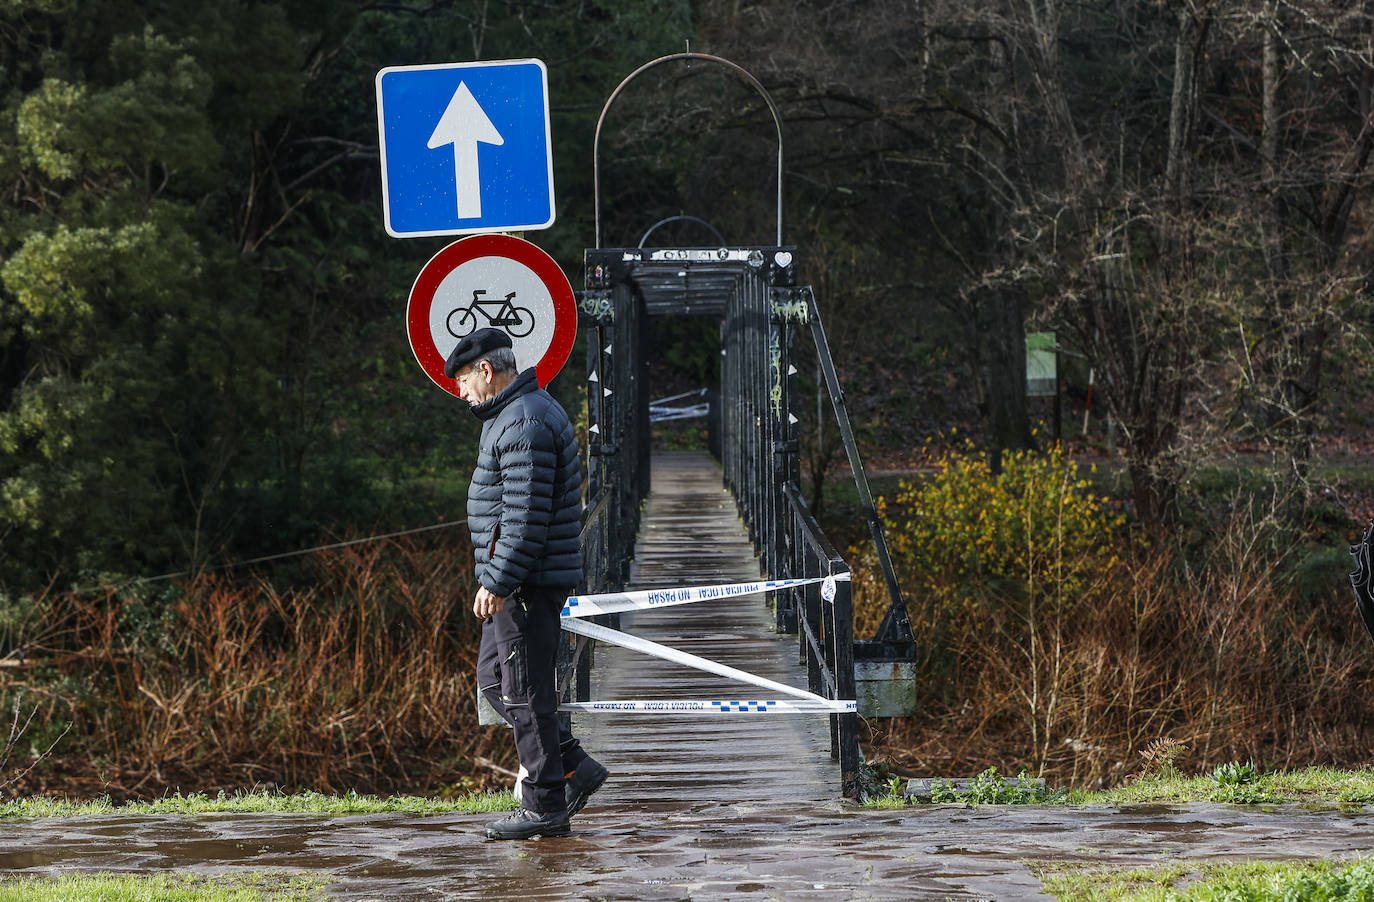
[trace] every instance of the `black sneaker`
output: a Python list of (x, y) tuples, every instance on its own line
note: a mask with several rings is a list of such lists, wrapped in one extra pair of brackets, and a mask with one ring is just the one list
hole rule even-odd
[(569, 816), (566, 811), (543, 813), (532, 811), (522, 807), (508, 817), (489, 823), (486, 827), (486, 837), (494, 839), (527, 839), (538, 836), (565, 836), (570, 834)]
[(593, 759), (589, 757), (581, 762), (567, 780), (565, 786), (565, 797), (567, 801), (567, 814), (571, 816), (577, 814), (586, 804), (590, 796), (600, 788), (609, 775), (609, 770)]

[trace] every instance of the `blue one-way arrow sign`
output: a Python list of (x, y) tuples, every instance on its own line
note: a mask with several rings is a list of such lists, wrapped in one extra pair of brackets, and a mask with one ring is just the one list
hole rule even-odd
[(546, 69), (539, 59), (388, 67), (377, 74), (376, 82), (385, 228), (395, 238), (541, 229), (555, 220)]

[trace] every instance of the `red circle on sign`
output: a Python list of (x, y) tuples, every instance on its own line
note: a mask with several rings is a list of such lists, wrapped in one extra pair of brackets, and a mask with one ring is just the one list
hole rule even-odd
[[(531, 242), (507, 235), (489, 234), (465, 237), (443, 248), (424, 265), (411, 289), (407, 309), (407, 333), (416, 359), (433, 382), (451, 395), (459, 396), (455, 381), (443, 375), (446, 357), (461, 335), (490, 324), (512, 334), (519, 366), (526, 367), (531, 352), (540, 355), (534, 365), (540, 386), (546, 386), (566, 363), (576, 336), (577, 313), (573, 291), (566, 276), (553, 258)], [(465, 272), (475, 273), (468, 281), (448, 286), (440, 303), (451, 308), (443, 317), (451, 343), (444, 349), (436, 342), (436, 300), (447, 279), (466, 264)], [(525, 303), (539, 304), (539, 313), (552, 314), (553, 326), (545, 348), (540, 338), (529, 339), (536, 315)], [(513, 273), (526, 285), (535, 279), (549, 297), (530, 299), (502, 284), (503, 273), (507, 278)], [(527, 328), (520, 316), (529, 316)], [(471, 292), (471, 301), (463, 305)]]

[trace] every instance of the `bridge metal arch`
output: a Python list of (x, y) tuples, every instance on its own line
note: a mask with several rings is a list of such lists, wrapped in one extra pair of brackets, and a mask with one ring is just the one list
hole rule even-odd
[(638, 242), (637, 247), (644, 248), (650, 236), (662, 226), (677, 222), (690, 222), (698, 224), (708, 230), (716, 240), (718, 245), (724, 245), (728, 242), (714, 225), (702, 218), (685, 214), (677, 214), (660, 220), (648, 228)]
[(709, 54), (688, 51), (664, 56), (647, 62), (626, 76), (612, 92), (604, 103), (595, 128), (593, 148), (594, 240), (594, 248), (601, 249), (600, 146), (602, 130), (610, 107), (630, 83), (646, 71), (670, 62), (698, 60), (721, 65), (738, 74), (758, 92), (767, 105), (774, 121), (778, 144), (776, 168), (777, 181), (776, 192), (776, 245), (783, 245), (783, 191), (784, 151), (781, 114), (771, 95), (760, 81), (744, 68), (729, 60)]

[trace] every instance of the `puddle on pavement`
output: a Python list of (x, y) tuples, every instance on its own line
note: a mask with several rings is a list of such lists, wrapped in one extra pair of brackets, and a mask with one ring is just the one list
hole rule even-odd
[(971, 857), (975, 858), (979, 857), (990, 856), (994, 857), (999, 856), (1004, 853), (993, 850), (988, 850), (970, 849), (962, 847), (937, 847), (932, 854), (945, 856), (946, 855), (962, 857)]
[(22, 871), (49, 867), (56, 862), (62, 859), (62, 855), (58, 853), (54, 854), (37, 851), (26, 851), (15, 853), (0, 853), (0, 871)]

